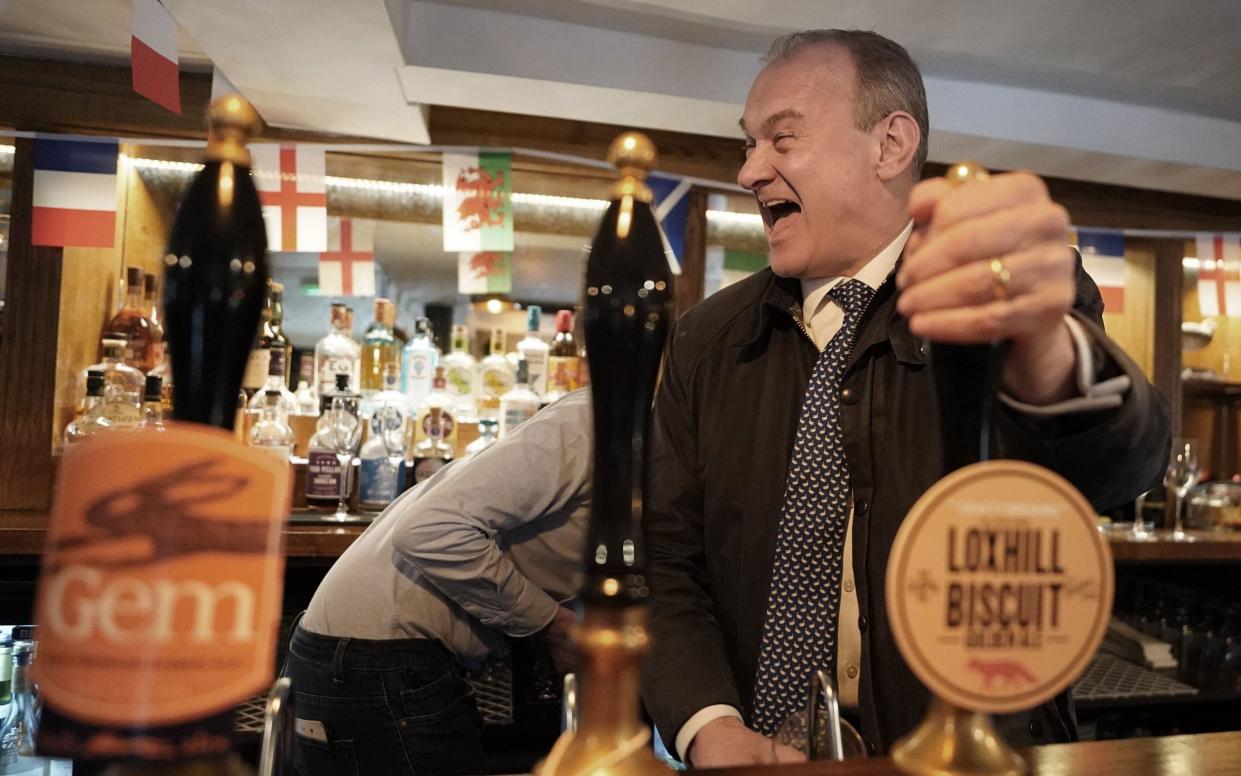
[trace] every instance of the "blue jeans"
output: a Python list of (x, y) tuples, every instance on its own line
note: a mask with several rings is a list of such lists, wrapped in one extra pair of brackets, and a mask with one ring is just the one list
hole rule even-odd
[(300, 776), (358, 776), (362, 774), (480, 774), (487, 772), (481, 740), (482, 723), (472, 690), (451, 654), (436, 642), (420, 639), (378, 640), (326, 637), (296, 627), (290, 642), (285, 674), (293, 681), (295, 724), (294, 764)]

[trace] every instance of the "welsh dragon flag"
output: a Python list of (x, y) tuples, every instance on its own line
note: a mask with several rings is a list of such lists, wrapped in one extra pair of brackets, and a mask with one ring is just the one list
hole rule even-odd
[(459, 254), (458, 272), (458, 292), (462, 294), (507, 294), (512, 292), (511, 254), (502, 252), (485, 251), (463, 253)]
[(475, 151), (443, 153), (443, 215), (444, 251), (460, 253), (511, 252), (514, 246), (512, 212), (511, 154), (506, 152), (486, 152)]

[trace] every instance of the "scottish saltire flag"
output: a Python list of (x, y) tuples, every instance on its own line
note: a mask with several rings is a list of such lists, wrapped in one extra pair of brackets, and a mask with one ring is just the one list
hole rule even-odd
[(117, 164), (119, 144), (115, 141), (100, 142), (45, 138), (35, 140), (35, 165), (33, 182), (32, 245), (78, 247), (110, 247), (114, 244), (117, 201)]
[(1125, 258), (1125, 235), (1118, 231), (1089, 229), (1077, 229), (1073, 242), (1079, 249), (1085, 270), (1098, 286), (1104, 305), (1104, 311), (1110, 313), (1124, 313)]
[(177, 114), (181, 113), (179, 82), (179, 62), (177, 45), (176, 22), (164, 6), (157, 0), (132, 0), (131, 66), (133, 90), (139, 94)]
[(685, 231), (689, 208), (689, 192), (692, 185), (689, 180), (652, 175), (646, 181), (653, 194), (653, 211), (661, 228), (665, 252), (668, 257), (671, 271), (679, 275), (684, 256)]
[(1201, 317), (1228, 316), (1241, 315), (1241, 236), (1235, 233), (1227, 234), (1200, 233), (1195, 236), (1199, 265), (1197, 287)]
[(250, 148), (254, 173), (253, 178), (260, 197), (270, 250), (274, 252), (327, 252), (328, 227), (327, 220), (325, 169), (325, 149), (321, 146), (302, 144), (252, 144)]
[(462, 294), (506, 294), (512, 292), (511, 253), (492, 251), (459, 253), (458, 263), (458, 291)]
[(328, 222), (328, 250), (319, 254), (319, 296), (375, 296), (374, 230), (375, 222), (368, 219), (356, 219), (332, 216)]
[(443, 153), (443, 248), (446, 253), (511, 252), (514, 247), (512, 208), (511, 153), (473, 151)]

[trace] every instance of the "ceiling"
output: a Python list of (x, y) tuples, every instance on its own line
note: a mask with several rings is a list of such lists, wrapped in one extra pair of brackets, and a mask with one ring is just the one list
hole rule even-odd
[[(789, 30), (830, 26), (874, 29), (905, 44), (924, 70), (931, 109), (931, 158), (940, 162), (968, 156), (1000, 168), (1028, 168), (1047, 175), (1241, 199), (1241, 47), (1234, 42), (1241, 25), (1241, 4), (1233, 0), (1061, 0), (832, 0), (458, 0), (452, 3), (401, 0), (163, 0), (180, 24), (181, 60), (186, 67), (217, 66), (276, 125), (418, 143), (428, 142), (425, 105), (442, 104), (731, 137), (759, 56), (772, 38)], [(92, 0), (87, 14), (79, 0), (9, 0), (0, 4), (0, 52), (119, 63), (128, 57), (130, 0)]]

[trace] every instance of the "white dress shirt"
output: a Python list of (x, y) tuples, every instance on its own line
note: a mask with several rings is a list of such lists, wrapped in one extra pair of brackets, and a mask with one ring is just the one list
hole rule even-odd
[[(1096, 372), (1088, 334), (1072, 316), (1066, 315), (1064, 320), (1074, 341), (1077, 358), (1075, 379), (1080, 395), (1052, 405), (1036, 406), (1019, 402), (1001, 392), (1000, 399), (1007, 405), (1026, 414), (1043, 417), (1074, 412), (1112, 408), (1120, 405), (1130, 384), (1127, 375), (1096, 383)], [(836, 644), (837, 649), (836, 674), (838, 697), (843, 707), (857, 707), (861, 667), (861, 635), (858, 625), (859, 614), (852, 560), (852, 538), (853, 516), (851, 504), (844, 550)], [(827, 293), (847, 278), (841, 276), (801, 280), (803, 323), (818, 348), (823, 350), (843, 324), (844, 311)], [(893, 271), (913, 230), (912, 220), (900, 234), (853, 276), (874, 290), (878, 289)], [(690, 717), (678, 732), (675, 743), (678, 756), (685, 762), (693, 738), (702, 727), (713, 720), (730, 716), (743, 719), (740, 710), (725, 704), (715, 704), (703, 708)]]

